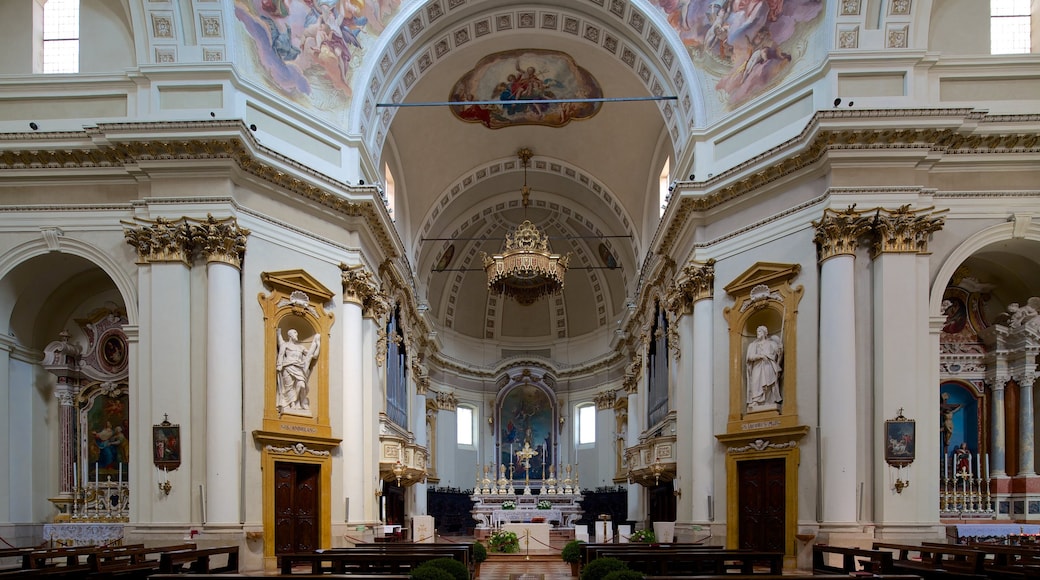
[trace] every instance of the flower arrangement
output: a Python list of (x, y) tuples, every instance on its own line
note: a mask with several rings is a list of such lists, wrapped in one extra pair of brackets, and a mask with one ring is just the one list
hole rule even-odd
[(548, 500), (541, 500), (537, 502), (537, 509), (544, 510), (552, 509), (552, 502)]
[(652, 543), (656, 542), (656, 537), (653, 531), (649, 529), (641, 529), (633, 532), (629, 538), (629, 541), (635, 543)]
[(487, 543), (490, 550), (494, 552), (507, 553), (514, 553), (519, 552), (519, 539), (515, 532), (498, 529), (494, 531), (488, 538)]
[(517, 507), (515, 501), (511, 500), (506, 500), (501, 504), (501, 508), (504, 510), (513, 510)]

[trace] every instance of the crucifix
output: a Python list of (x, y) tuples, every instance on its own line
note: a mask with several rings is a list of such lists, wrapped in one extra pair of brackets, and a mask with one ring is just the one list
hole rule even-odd
[(531, 491), (529, 483), (530, 477), (530, 459), (533, 457), (538, 455), (538, 452), (531, 447), (529, 441), (526, 441), (523, 448), (515, 454), (516, 456), (522, 460), (525, 468), (525, 482), (524, 495), (531, 495)]

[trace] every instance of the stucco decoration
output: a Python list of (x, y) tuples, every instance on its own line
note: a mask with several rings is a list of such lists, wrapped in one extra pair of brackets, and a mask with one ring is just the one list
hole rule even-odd
[(652, 0), (665, 14), (669, 22), (678, 33), (696, 63), (718, 80), (715, 88), (728, 107), (735, 107), (764, 92), (793, 70), (792, 63), (805, 54), (809, 35), (821, 19), (824, 3), (820, 0), (691, 0), (687, 2), (676, 2), (672, 0)]
[(590, 118), (600, 111), (602, 103), (517, 103), (513, 101), (589, 98), (603, 98), (603, 92), (599, 82), (586, 70), (578, 65), (570, 55), (557, 51), (533, 49), (505, 51), (485, 56), (455, 83), (448, 98), (452, 101), (497, 101), (493, 104), (478, 104), (451, 107), (452, 113), (461, 120), (481, 124), (492, 129), (516, 125), (545, 125), (555, 127), (564, 126), (571, 121)]
[(307, 2), (291, 2), (287, 0), (235, 0), (235, 16), (253, 41), (246, 48), (252, 50), (262, 77), (279, 92), (290, 98), (327, 110), (347, 105), (352, 93), (351, 85), (354, 73), (367, 47), (376, 39), (399, 8), (400, 0), (381, 0), (359, 3), (336, 0), (315, 0)]

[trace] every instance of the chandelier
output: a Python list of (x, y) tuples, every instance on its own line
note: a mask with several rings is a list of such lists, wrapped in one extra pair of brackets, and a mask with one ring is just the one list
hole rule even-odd
[(512, 298), (522, 305), (529, 305), (544, 296), (558, 293), (564, 286), (564, 277), (569, 261), (569, 255), (563, 256), (551, 252), (548, 243), (548, 235), (544, 234), (530, 221), (526, 219), (526, 211), (529, 204), (530, 189), (527, 184), (527, 168), (533, 152), (527, 148), (522, 148), (517, 152), (524, 169), (524, 183), (521, 191), (525, 217), (524, 221), (511, 232), (506, 234), (505, 243), (501, 254), (490, 255), (482, 252), (484, 267), (487, 274), (489, 291)]

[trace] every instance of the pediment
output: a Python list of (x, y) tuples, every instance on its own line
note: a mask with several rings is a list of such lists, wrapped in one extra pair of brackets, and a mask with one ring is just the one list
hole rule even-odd
[(791, 264), (768, 262), (758, 262), (723, 288), (728, 293), (735, 296), (748, 294), (754, 286), (763, 285), (773, 288), (791, 280), (799, 274), (801, 268), (801, 264)]
[(317, 303), (327, 303), (335, 294), (322, 285), (318, 280), (302, 269), (295, 269), (275, 272), (265, 272), (261, 274), (261, 278), (265, 285), (273, 289), (283, 290), (285, 294), (290, 294), (294, 291), (300, 291), (311, 297), (318, 297)]

